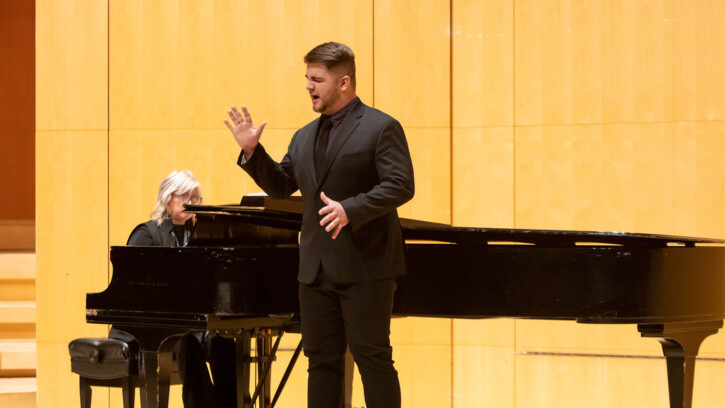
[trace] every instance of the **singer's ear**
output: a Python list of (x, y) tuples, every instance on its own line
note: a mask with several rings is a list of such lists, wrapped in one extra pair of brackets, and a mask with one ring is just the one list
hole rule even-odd
[(345, 75), (341, 77), (340, 78), (340, 89), (343, 90), (347, 90), (351, 85), (351, 80), (349, 76)]

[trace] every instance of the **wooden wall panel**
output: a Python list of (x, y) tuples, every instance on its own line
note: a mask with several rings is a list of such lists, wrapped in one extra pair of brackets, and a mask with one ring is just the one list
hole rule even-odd
[[(37, 262), (36, 288), (37, 320), (36, 328), (39, 356), (37, 370), (39, 407), (79, 405), (77, 389), (58, 386), (72, 380), (75, 385), (78, 377), (69, 371), (67, 344), (74, 338), (107, 335), (107, 325), (90, 325), (85, 323), (85, 293), (104, 291), (108, 282), (108, 256), (107, 135), (105, 131), (39, 131), (37, 135), (38, 147), (36, 151), (37, 167)], [(44, 351), (57, 353), (53, 358), (42, 358)]]
[[(697, 46), (704, 33), (720, 30), (701, 11), (719, 9), (717, 2), (690, 3), (674, 2), (598, 2), (575, 8), (567, 2), (525, 2), (516, 2), (515, 155), (515, 216), (517, 228), (608, 230), (722, 237), (722, 216), (712, 205), (722, 197), (723, 183), (721, 163), (712, 159), (723, 151), (720, 142), (715, 142), (723, 127), (717, 120), (722, 111), (721, 101), (714, 101), (699, 79), (716, 77), (711, 64), (725, 55), (717, 46), (707, 52)], [(645, 384), (633, 391), (617, 372), (594, 376), (602, 367), (620, 365), (622, 370), (647, 373), (643, 360), (624, 356), (661, 354), (658, 344), (641, 340), (634, 327), (578, 325), (570, 322), (516, 321), (516, 348), (518, 353), (538, 352), (611, 354), (623, 357), (575, 361), (562, 356), (517, 357), (517, 403), (523, 406), (577, 406), (597, 395), (593, 406), (654, 405), (651, 401), (639, 403), (642, 393), (666, 398), (666, 384)], [(721, 356), (723, 334), (709, 338), (702, 347), (706, 355)], [(548, 374), (565, 372), (574, 379), (569, 386), (575, 389), (586, 388), (585, 395), (569, 394), (562, 388), (563, 380)], [(528, 387), (528, 359), (538, 360), (536, 373), (530, 375), (537, 387)], [(712, 402), (709, 391), (696, 388), (695, 393)], [(664, 361), (660, 358), (655, 370), (664, 372)]]
[[(445, 319), (419, 318), (408, 317), (393, 319), (391, 326), (391, 343), (393, 347), (393, 358), (399, 374), (402, 395), (403, 407), (415, 407), (424, 406), (449, 407), (451, 402), (451, 369), (452, 354), (451, 341), (451, 320)], [(362, 405), (364, 400), (353, 398), (353, 406)]]
[[(34, 130), (35, 126), (35, 3), (19, 0), (8, 0), (0, 4), (0, 58), (4, 62), (0, 67), (0, 126), (0, 131), (13, 130)], [(30, 146), (32, 152), (32, 142)]]
[[(42, 131), (37, 134), (38, 140), (43, 149), (38, 151), (38, 189), (44, 193), (38, 196), (47, 198), (38, 202), (37, 294), (37, 309), (38, 313), (37, 337), (40, 342), (67, 342), (85, 332), (98, 333), (105, 332), (105, 325), (88, 326), (85, 322), (85, 292), (103, 291), (107, 285), (108, 266), (107, 237), (108, 232), (107, 167), (107, 146), (106, 133), (102, 131), (77, 132), (69, 131)], [(53, 318), (58, 314), (64, 314), (62, 319)]]
[(513, 347), (515, 341), (514, 322), (512, 319), (504, 319), (493, 318), (489, 319), (453, 319), (454, 333), (454, 342), (456, 345), (473, 346)]
[(663, 359), (643, 359), (525, 355), (521, 354), (516, 356), (516, 407), (536, 408), (553, 407), (572, 408), (584, 406), (600, 408), (625, 406), (640, 407), (668, 407), (668, 399), (665, 364)]
[(74, 0), (65, 1), (45, 0), (37, 0), (36, 8), (36, 130), (99, 130), (108, 128), (108, 43), (107, 39), (108, 25), (107, 2)]
[(222, 121), (231, 105), (247, 104), (256, 121), (269, 121), (269, 128), (297, 129), (315, 117), (305, 85), (303, 56), (313, 47), (324, 42), (333, 40), (350, 44), (358, 61), (358, 90), (363, 100), (372, 103), (372, 0), (302, 2), (217, 1), (212, 3), (174, 0), (155, 2), (135, 0), (111, 2), (110, 55), (111, 128), (120, 130), (133, 129), (224, 129)]
[[(438, 222), (449, 223), (451, 219), (451, 174), (450, 151), (451, 147), (450, 56), (450, 6), (448, 1), (438, 0), (375, 1), (374, 9), (374, 106), (400, 121), (406, 132), (415, 171), (416, 187), (415, 198), (399, 210), (400, 216)], [(446, 407), (451, 405), (451, 322), (444, 319), (403, 319), (393, 323), (391, 340), (394, 348), (394, 357), (400, 376), (404, 407), (431, 406)]]
[[(682, 92), (677, 96), (681, 98), (677, 106), (697, 106), (697, 121), (704, 121), (723, 120), (725, 116), (725, 101), (722, 97), (725, 80), (725, 72), (722, 68), (725, 64), (725, 44), (721, 41), (712, 41), (712, 39), (725, 37), (725, 27), (721, 22), (721, 16), (725, 14), (725, 3), (717, 0), (710, 0), (691, 3), (672, 0), (667, 3), (674, 10), (681, 11), (682, 15), (673, 15), (672, 22), (684, 26), (680, 30), (672, 30), (668, 37), (673, 41), (683, 41), (676, 38), (691, 37), (694, 30), (694, 38), (681, 46), (677, 53), (673, 57), (674, 72), (678, 72), (679, 64), (697, 65), (693, 69), (696, 73), (696, 79), (689, 81), (694, 89), (686, 93)], [(672, 81), (676, 83), (681, 81), (681, 77), (677, 76), (678, 81)]]
[(697, 154), (700, 147), (697, 136), (677, 131), (675, 124), (653, 123), (652, 124), (527, 127), (517, 129), (516, 146), (516, 219), (518, 228), (567, 229), (659, 233), (674, 235), (697, 235), (698, 202), (695, 195), (698, 170)]
[(451, 57), (452, 105), (453, 127), (500, 127), (513, 125), (514, 34), (513, 13), (513, 1), (509, 0), (481, 1), (473, 0), (452, 0), (450, 5), (452, 16), (452, 48)]
[[(0, 152), (0, 176), (3, 180), (3, 196), (0, 200), (0, 236), (7, 236), (17, 229), (17, 221), (22, 219), (25, 224), (34, 223), (35, 213), (34, 178), (35, 119), (35, 2), (16, 0), (0, 2), (0, 61), (4, 61), (0, 66), (0, 138), (3, 142), (3, 148)], [(16, 245), (0, 238), (0, 248), (8, 249)], [(33, 233), (27, 234), (33, 248)]]
[(722, 233), (709, 226), (705, 218), (719, 227), (723, 216), (713, 205), (723, 194), (721, 161), (715, 159), (724, 147), (718, 136), (723, 134), (722, 124), (655, 123), (650, 124), (543, 127), (528, 127), (517, 129), (516, 148), (516, 218), (518, 228), (549, 228), (662, 233), (674, 235), (700, 235), (722, 238)]
[[(0, 154), (0, 176), (4, 180), (3, 191), (3, 198), (0, 202), (0, 229), (3, 235), (10, 234), (13, 226), (33, 223), (35, 216), (35, 162), (35, 133), (33, 128), (19, 129), (0, 129), (0, 138), (6, 147)], [(8, 249), (14, 246), (12, 242), (5, 243), (3, 238), (3, 244), (0, 245), (4, 249)], [(32, 244), (32, 227), (28, 234)]]
[(516, 378), (515, 363), (515, 321), (511, 319), (453, 319), (452, 338), (453, 357), (452, 361), (453, 375), (453, 406), (458, 408), (465, 407), (474, 408), (484, 406), (515, 407), (515, 382)]
[[(695, 184), (694, 192), (697, 205), (695, 213), (695, 234), (698, 236), (718, 238), (725, 238), (725, 214), (722, 210), (725, 199), (725, 150), (725, 123), (721, 121), (703, 121), (694, 123), (679, 123), (674, 126), (674, 134), (679, 138), (688, 138), (695, 141), (696, 160), (690, 165), (694, 167), (693, 177), (689, 182)], [(676, 213), (678, 218), (684, 218), (689, 216), (681, 212)], [(721, 349), (725, 351), (725, 346)]]
[(539, 1), (516, 1), (516, 81), (516, 123), (522, 125), (588, 123), (608, 123), (722, 119), (725, 109), (723, 100), (714, 96), (722, 93), (723, 73), (719, 68), (725, 60), (725, 45), (705, 39), (725, 35), (724, 28), (717, 21), (724, 11), (723, 3), (715, 1), (691, 2), (649, 0), (636, 2), (620, 1), (593, 1), (580, 8), (569, 2), (557, 0)]
[(401, 216), (412, 217), (439, 222), (450, 222), (450, 56), (450, 15), (448, 3), (441, 0), (423, 2), (403, 1), (381, 1), (375, 3), (375, 43), (374, 106), (396, 118), (404, 127), (410, 148), (416, 175), (416, 192), (413, 200), (400, 209)]
[[(506, 0), (485, 2), (462, 0), (455, 0), (451, 2), (452, 24), (451, 78), (452, 84), (452, 144), (451, 161), (452, 183), (452, 225), (462, 226), (511, 228), (514, 224), (514, 134), (513, 121), (514, 35), (513, 2)], [(465, 320), (453, 319), (452, 340), (453, 407), (475, 407), (486, 406), (515, 407), (515, 372), (514, 367), (515, 325), (513, 320), (504, 319)]]
[(450, 146), (448, 142), (450, 135), (450, 129), (422, 128), (406, 128), (405, 132), (413, 162), (415, 178), (415, 195), (413, 199), (399, 208), (399, 213), (401, 217), (413, 218), (435, 222), (450, 223), (451, 216), (450, 207), (450, 186), (451, 182), (450, 175)]
[(455, 128), (453, 132), (453, 163), (452, 167), (453, 177), (453, 210), (452, 225), (493, 228), (514, 228), (514, 156), (513, 127), (502, 127), (500, 128)]
[[(456, 344), (453, 350), (453, 399), (452, 406), (458, 408), (476, 408), (492, 406), (503, 408), (516, 408), (515, 375), (515, 356), (513, 347), (497, 347), (464, 345)], [(505, 320), (510, 324), (511, 320)], [(510, 333), (514, 332), (509, 329)]]
[(480, 2), (464, 0), (452, 1), (452, 90), (453, 134), (452, 152), (453, 196), (453, 224), (492, 227), (513, 226), (513, 87), (513, 2), (507, 1)]
[[(720, 195), (723, 190), (701, 174), (722, 174), (719, 163), (704, 158), (720, 151), (721, 147), (714, 145), (712, 138), (697, 130), (701, 124), (654, 124), (529, 127), (517, 129), (516, 147), (517, 207), (517, 227), (664, 233), (678, 235), (712, 235), (700, 230), (698, 218), (710, 211), (703, 204)], [(640, 341), (634, 327), (577, 325), (561, 322), (517, 321), (517, 349), (535, 351), (660, 355), (658, 343)], [(720, 220), (720, 214), (710, 213), (713, 220)]]
[[(407, 131), (412, 128), (450, 128), (450, 6), (447, 0), (400, 0), (375, 1), (374, 15), (375, 59), (374, 71), (375, 91), (375, 107), (397, 118)], [(445, 140), (439, 140), (440, 146), (447, 144)]]
[[(106, 335), (107, 325), (89, 325), (85, 323), (85, 293), (104, 290), (108, 281), (108, 224), (107, 63), (107, 2), (63, 1), (40, 0), (36, 2), (36, 243), (37, 272), (36, 277), (38, 363), (37, 367), (38, 407), (78, 406), (77, 377), (69, 371), (68, 342), (77, 337)], [(104, 403), (104, 392), (96, 392), (99, 403)]]
[[(666, 364), (663, 358), (598, 357), (530, 355), (519, 353), (516, 357), (516, 406), (530, 408), (560, 407), (573, 408), (582, 406), (604, 408), (627, 406), (640, 407), (669, 407), (667, 383)], [(713, 407), (722, 405), (722, 395), (720, 385), (725, 368), (722, 362), (697, 360), (693, 400), (693, 407)]]
[[(422, 344), (416, 345), (406, 345), (394, 344), (393, 358), (399, 374), (402, 397), (402, 407), (450, 407), (452, 399), (451, 368), (452, 351), (449, 344), (441, 345)], [(353, 407), (364, 406), (363, 400), (353, 399)]]
[(615, 354), (623, 354), (635, 356), (651, 356), (658, 357), (662, 355), (661, 345), (655, 339), (647, 338), (642, 338), (635, 325), (629, 324), (582, 324), (571, 321), (562, 321), (556, 322), (540, 320), (520, 320), (516, 324), (517, 350), (525, 352), (542, 352), (596, 354), (608, 355)]
[[(698, 360), (696, 364), (696, 373), (694, 383), (693, 407), (715, 407), (723, 404), (723, 398), (721, 390), (721, 384), (725, 374), (725, 364), (721, 361)], [(725, 348), (720, 349), (725, 351)]]

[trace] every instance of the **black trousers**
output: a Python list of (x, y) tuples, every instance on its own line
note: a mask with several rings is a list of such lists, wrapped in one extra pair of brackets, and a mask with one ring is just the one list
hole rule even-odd
[[(179, 341), (179, 374), (183, 382), (182, 397), (185, 408), (237, 408), (236, 388), (235, 341), (206, 333), (188, 333)], [(206, 365), (207, 360), (214, 380), (213, 385)]]
[(370, 408), (400, 408), (401, 398), (398, 374), (394, 367), (390, 342), (390, 324), (394, 294), (396, 287), (395, 279), (391, 278), (348, 284), (340, 284), (330, 281), (321, 269), (312, 285), (299, 284), (299, 294), (301, 313), (303, 350), (309, 360), (308, 377), (308, 408), (338, 408), (342, 406), (344, 387), (344, 356), (348, 345), (358, 367), (363, 384), (366, 406)]

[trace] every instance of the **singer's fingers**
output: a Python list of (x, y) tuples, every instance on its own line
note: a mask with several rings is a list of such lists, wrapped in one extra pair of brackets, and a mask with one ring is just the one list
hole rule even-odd
[(231, 112), (230, 115), (233, 120), (235, 123), (243, 119), (242, 115), (236, 107), (237, 106), (232, 106)]
[(250, 124), (253, 123), (251, 117), (247, 108), (245, 107), (247, 106), (242, 106), (242, 111), (244, 115), (244, 120), (250, 122)]

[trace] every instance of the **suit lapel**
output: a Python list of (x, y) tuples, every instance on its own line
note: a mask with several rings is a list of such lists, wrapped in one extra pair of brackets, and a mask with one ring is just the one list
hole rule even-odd
[(173, 225), (172, 220), (168, 218), (163, 220), (163, 221), (159, 226), (159, 230), (161, 234), (162, 246), (169, 246), (173, 247), (177, 245), (175, 241), (173, 233), (172, 235)]
[[(364, 110), (365, 105), (361, 102), (359, 102), (353, 111), (349, 112), (337, 129), (335, 138), (333, 139), (332, 144), (329, 148), (325, 157), (325, 161), (323, 165), (321, 176), (317, 178), (319, 187), (327, 176), (331, 166), (345, 142), (349, 139), (354, 132), (356, 128), (360, 125)], [(313, 151), (314, 149), (314, 142), (313, 144)], [(313, 168), (314, 166), (314, 159), (313, 161)]]

